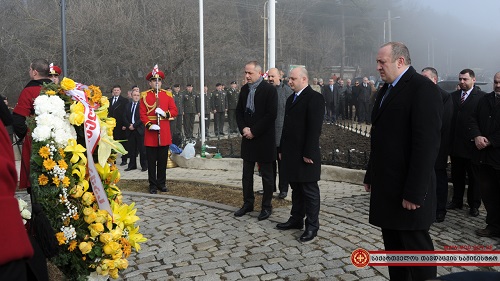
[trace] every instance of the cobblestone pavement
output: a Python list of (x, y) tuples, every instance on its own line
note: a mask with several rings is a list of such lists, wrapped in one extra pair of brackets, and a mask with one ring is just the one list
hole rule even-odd
[[(288, 220), (290, 207), (274, 209), (270, 220), (257, 221), (258, 210), (239, 218), (232, 216), (236, 208), (206, 201), (165, 195), (154, 195), (126, 192), (123, 201), (135, 201), (140, 220), (141, 231), (149, 240), (143, 244), (140, 252), (131, 254), (129, 268), (121, 274), (120, 280), (268, 280), (388, 280), (387, 267), (367, 267), (360, 269), (353, 266), (350, 261), (351, 252), (360, 247), (369, 250), (384, 249), (379, 229), (368, 224), (369, 195), (358, 185), (329, 181), (320, 181), (322, 203), (320, 215), (321, 227), (316, 240), (305, 245), (296, 240), (303, 231), (299, 230), (280, 231), (275, 228), (276, 224)], [(485, 226), (485, 210), (476, 218), (470, 217), (466, 209), (448, 212), (445, 222), (432, 225), (431, 232), (436, 250), (444, 250), (444, 246), (490, 246), (498, 250), (500, 240), (475, 237), (474, 229)], [(167, 179), (172, 180), (185, 180), (241, 186), (240, 172), (182, 169), (184, 168), (167, 169)], [(498, 267), (438, 267), (438, 275), (461, 271), (480, 270), (500, 271)], [(136, 170), (122, 173), (122, 178), (147, 179), (147, 173)], [(260, 178), (256, 176), (255, 189), (261, 186)]]

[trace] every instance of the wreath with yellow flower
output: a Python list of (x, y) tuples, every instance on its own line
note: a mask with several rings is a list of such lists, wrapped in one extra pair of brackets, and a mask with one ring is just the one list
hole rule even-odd
[[(35, 114), (28, 122), (33, 138), (31, 161), (32, 192), (35, 192), (37, 200), (42, 207), (56, 233), (56, 238), (59, 244), (59, 254), (50, 260), (60, 268), (69, 280), (88, 280), (89, 276), (98, 276), (118, 278), (118, 272), (128, 267), (128, 258), (133, 249), (139, 252), (141, 243), (147, 240), (140, 232), (136, 224), (139, 218), (136, 214), (135, 203), (128, 205), (123, 202), (121, 192), (117, 185), (120, 175), (115, 163), (116, 153), (127, 153), (122, 145), (113, 139), (112, 134), (116, 121), (108, 116), (109, 101), (102, 94), (99, 87), (81, 85), (65, 77), (59, 86), (53, 83), (43, 85), (40, 95), (34, 101)], [(91, 153), (86, 135), (91, 133), (99, 135), (95, 139), (97, 148)], [(87, 128), (91, 116), (95, 116), (98, 123), (92, 128)], [(97, 200), (99, 189), (107, 200)], [(91, 177), (93, 172), (99, 175), (97, 181)], [(82, 93), (78, 98), (74, 93)], [(99, 208), (106, 205), (110, 208)]]

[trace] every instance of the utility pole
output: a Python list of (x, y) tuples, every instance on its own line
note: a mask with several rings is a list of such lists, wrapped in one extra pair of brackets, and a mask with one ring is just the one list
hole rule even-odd
[(344, 76), (344, 73), (346, 52), (345, 41), (345, 20), (344, 7), (344, 3), (342, 0), (341, 7), (341, 17), (342, 23), (341, 21), (342, 37), (342, 54), (341, 63), (340, 76), (343, 80)]
[(275, 67), (275, 57), (276, 47), (275, 26), (275, 9), (276, 1), (274, 0), (269, 0), (268, 18), (269, 19), (268, 24), (268, 66), (267, 68), (268, 70)]
[(68, 75), (67, 70), (67, 60), (66, 39), (66, 19), (65, 15), (66, 5), (65, 0), (61, 0), (60, 4), (61, 8), (61, 28), (62, 48), (62, 64), (63, 76), (67, 76)]

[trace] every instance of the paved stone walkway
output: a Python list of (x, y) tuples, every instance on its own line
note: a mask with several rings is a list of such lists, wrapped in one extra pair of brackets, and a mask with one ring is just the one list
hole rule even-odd
[[(302, 230), (281, 231), (276, 229), (275, 224), (288, 220), (290, 207), (274, 209), (270, 219), (259, 222), (256, 218), (260, 209), (238, 219), (232, 215), (237, 208), (205, 201), (166, 195), (153, 195), (129, 192), (124, 193), (124, 201), (135, 201), (140, 219), (141, 232), (150, 240), (143, 244), (141, 252), (131, 254), (129, 268), (122, 273), (119, 280), (196, 280), (371, 280), (388, 280), (387, 267), (368, 267), (361, 269), (354, 267), (350, 261), (351, 252), (360, 247), (370, 250), (383, 249), (380, 230), (368, 224), (369, 193), (364, 192), (363, 186), (331, 181), (320, 181), (322, 203), (320, 215), (321, 227), (316, 240), (308, 244), (297, 242)], [(479, 217), (472, 219), (465, 210), (448, 212), (445, 223), (433, 224), (431, 231), (436, 250), (444, 250), (444, 246), (492, 246), (494, 250), (500, 247), (500, 239), (478, 238), (473, 232), (476, 228), (485, 226), (485, 212), (483, 208)], [(186, 180), (237, 186), (241, 186), (240, 173), (232, 171), (194, 170), (182, 168), (167, 169), (167, 179), (172, 180)], [(438, 275), (461, 271), (480, 270), (500, 271), (498, 267), (493, 268), (463, 267), (438, 267)], [(122, 179), (147, 179), (147, 173), (137, 170), (124, 172), (121, 166)], [(260, 177), (255, 176), (255, 188), (261, 188)]]

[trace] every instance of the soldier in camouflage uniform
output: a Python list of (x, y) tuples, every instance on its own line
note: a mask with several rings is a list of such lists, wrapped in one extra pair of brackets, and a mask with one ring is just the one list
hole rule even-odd
[(212, 111), (214, 114), (214, 132), (216, 136), (220, 135), (224, 135), (223, 131), (224, 127), (224, 120), (225, 114), (227, 110), (227, 103), (226, 94), (223, 90), (223, 85), (220, 83), (216, 83), (216, 90), (212, 94), (211, 100), (212, 102)]
[[(204, 100), (205, 128), (205, 135), (206, 137), (210, 137), (209, 130), (210, 125), (211, 99), (211, 93), (208, 93), (208, 88), (205, 84), (204, 89)], [(198, 99), (197, 106), (198, 116), (201, 116), (201, 95), (198, 95)], [(201, 125), (201, 118), (200, 120), (200, 127)], [(201, 132), (200, 130), (200, 134), (201, 136)]]
[(198, 112), (197, 111), (197, 94), (193, 91), (193, 87), (190, 83), (186, 87), (186, 91), (182, 93), (183, 116), (184, 131), (186, 139), (193, 139), (193, 132), (195, 116)]
[(238, 100), (239, 94), (239, 89), (237, 88), (237, 84), (236, 80), (231, 82), (231, 86), (227, 91), (227, 96), (226, 94), (227, 102), (227, 112), (228, 118), (229, 132), (232, 133), (238, 133), (238, 130), (236, 120), (236, 108)]
[(182, 129), (183, 113), (182, 98), (182, 94), (180, 91), (180, 85), (178, 84), (174, 84), (173, 86), (172, 97), (174, 98), (175, 104), (178, 109), (178, 113), (179, 115), (173, 120), (171, 120), (170, 125), (172, 136), (172, 140), (173, 140), (175, 144), (179, 145), (180, 144), (175, 142), (181, 139), (182, 139)]

